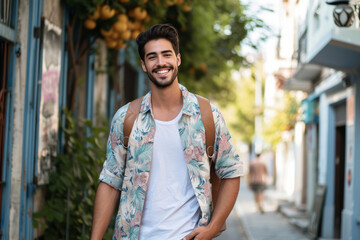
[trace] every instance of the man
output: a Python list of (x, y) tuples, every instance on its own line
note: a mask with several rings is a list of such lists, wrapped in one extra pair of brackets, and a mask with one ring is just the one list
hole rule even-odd
[(254, 194), (254, 198), (256, 205), (257, 208), (259, 212), (264, 213), (264, 209), (263, 205), (264, 199), (264, 192), (266, 188), (267, 172), (267, 168), (266, 164), (262, 160), (260, 154), (257, 154), (255, 159), (253, 159), (250, 163), (249, 178), (248, 182), (250, 187)]
[(108, 144), (107, 157), (100, 175), (100, 182), (96, 195), (93, 220), (92, 239), (101, 239), (110, 221), (121, 192), (113, 239), (168, 240), (192, 239), (201, 240), (208, 240), (213, 238), (221, 228), (234, 204), (238, 193), (240, 178), (243, 174), (243, 164), (236, 153), (223, 118), (217, 109), (212, 106), (216, 132), (214, 159), (216, 172), (222, 179), (219, 190), (216, 207), (212, 212), (212, 202), (210, 178), (210, 164), (206, 153), (205, 132), (201, 119), (197, 98), (178, 82), (177, 73), (181, 62), (177, 30), (166, 23), (153, 26), (138, 36), (137, 41), (142, 68), (149, 78), (151, 90), (142, 100), (139, 116), (135, 122), (130, 136), (127, 151), (123, 146), (123, 123), (128, 105), (119, 109), (112, 120)]

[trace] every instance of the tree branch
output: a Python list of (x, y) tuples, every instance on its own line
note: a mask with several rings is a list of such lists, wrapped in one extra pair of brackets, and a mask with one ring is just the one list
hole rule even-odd
[[(74, 18), (71, 24), (72, 25), (67, 25), (66, 28), (68, 33), (69, 45), (70, 59), (71, 57), (72, 66), (71, 68), (73, 69), (74, 79), (73, 87), (71, 90), (69, 108), (70, 112), (73, 112), (75, 103), (75, 98), (77, 87), (78, 75), (77, 68), (77, 64), (74, 47), (73, 34), (75, 23), (76, 23), (75, 18)], [(77, 36), (80, 37), (82, 36)]]

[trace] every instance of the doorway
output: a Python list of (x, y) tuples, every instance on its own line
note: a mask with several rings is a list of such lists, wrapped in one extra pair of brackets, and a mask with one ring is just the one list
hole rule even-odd
[(342, 215), (342, 211), (344, 207), (344, 189), (345, 167), (346, 131), (346, 124), (345, 120), (346, 116), (346, 104), (343, 104), (335, 108), (336, 114), (335, 139), (335, 161), (334, 196), (334, 233), (333, 231), (334, 238), (341, 238), (341, 229)]

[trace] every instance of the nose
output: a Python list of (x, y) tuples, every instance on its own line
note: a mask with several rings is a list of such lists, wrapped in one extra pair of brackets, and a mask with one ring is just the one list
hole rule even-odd
[(161, 56), (160, 55), (157, 59), (157, 65), (161, 66), (162, 65), (165, 63), (164, 58)]

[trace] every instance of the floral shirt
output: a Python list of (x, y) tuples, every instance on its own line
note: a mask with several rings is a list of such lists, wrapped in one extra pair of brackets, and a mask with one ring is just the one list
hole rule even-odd
[[(138, 240), (140, 227), (148, 183), (152, 157), (152, 148), (154, 140), (155, 123), (151, 108), (151, 91), (142, 100), (139, 116), (135, 121), (129, 138), (127, 151), (123, 146), (123, 122), (129, 103), (117, 111), (112, 120), (107, 149), (107, 157), (100, 175), (99, 180), (121, 191), (120, 201), (116, 221), (113, 239), (121, 239)], [(206, 225), (210, 222), (212, 210), (212, 202), (210, 176), (210, 164), (206, 153), (205, 130), (201, 119), (200, 110), (196, 95), (188, 92), (186, 88), (179, 84), (183, 99), (182, 117), (179, 121), (179, 131), (188, 171), (201, 211), (200, 226)], [(243, 163), (237, 154), (224, 120), (218, 109), (212, 105), (212, 108), (216, 131), (216, 136), (214, 150), (215, 158), (215, 171), (220, 178), (232, 178), (242, 176), (244, 172)]]

